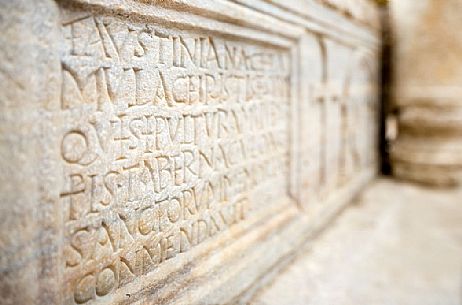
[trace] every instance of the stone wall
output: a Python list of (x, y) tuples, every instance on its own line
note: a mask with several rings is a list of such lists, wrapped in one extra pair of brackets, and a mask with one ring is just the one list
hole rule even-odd
[(281, 265), (325, 225), (376, 174), (378, 113), (377, 75), (379, 42), (378, 14), (375, 7), (367, 1), (275, 1), (155, 1), (117, 0), (25, 1), (0, 2), (1, 55), (0, 84), (0, 232), (0, 290), (4, 304), (220, 304), (244, 301)]

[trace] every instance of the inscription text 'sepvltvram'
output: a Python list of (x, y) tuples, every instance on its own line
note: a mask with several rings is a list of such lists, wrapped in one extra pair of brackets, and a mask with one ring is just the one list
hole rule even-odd
[(139, 276), (154, 270), (163, 262), (191, 248), (246, 217), (249, 212), (267, 206), (287, 193), (289, 115), (290, 59), (287, 51), (236, 40), (213, 37), (194, 32), (168, 30), (155, 24), (138, 23), (111, 17), (94, 15), (64, 8), (62, 12), (62, 32), (65, 43), (62, 52), (62, 84), (61, 113), (64, 124), (60, 146), (64, 179), (61, 196), (64, 224), (64, 276), (67, 284), (66, 303), (85, 303), (105, 296)]

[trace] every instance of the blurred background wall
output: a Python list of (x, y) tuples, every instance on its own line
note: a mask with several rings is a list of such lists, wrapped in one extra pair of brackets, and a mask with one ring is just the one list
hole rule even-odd
[[(388, 139), (391, 143), (390, 155), (393, 174), (397, 177), (431, 185), (459, 185), (462, 181), (462, 35), (460, 31), (462, 24), (462, 0), (391, 0), (389, 4), (389, 29), (385, 20), (386, 33), (391, 30), (391, 39), (384, 39), (385, 71), (385, 80), (384, 92), (387, 104), (386, 109), (389, 123), (396, 118), (397, 126), (396, 132), (392, 130), (394, 123), (388, 124)], [(387, 62), (387, 58), (393, 62), (392, 71), (392, 78), (387, 79), (391, 70)], [(386, 48), (392, 45), (392, 54)], [(391, 96), (387, 88), (392, 88)]]

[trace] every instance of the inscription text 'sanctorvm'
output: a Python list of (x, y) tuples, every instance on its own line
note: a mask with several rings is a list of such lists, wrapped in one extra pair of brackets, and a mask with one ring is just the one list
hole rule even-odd
[(188, 250), (245, 218), (250, 211), (262, 208), (286, 194), (288, 169), (290, 58), (286, 50), (192, 32), (165, 29), (159, 26), (62, 9), (62, 33), (65, 45), (62, 51), (62, 85), (61, 112), (64, 124), (60, 145), (65, 183), (60, 194), (64, 223), (64, 277), (71, 283), (65, 303), (85, 303), (103, 297), (139, 276), (155, 270), (163, 262)]

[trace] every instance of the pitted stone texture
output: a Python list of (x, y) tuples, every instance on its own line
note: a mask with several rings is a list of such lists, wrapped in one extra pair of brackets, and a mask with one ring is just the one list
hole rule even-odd
[[(257, 283), (268, 269), (299, 248), (309, 235), (328, 221), (375, 175), (377, 161), (375, 157), (377, 101), (377, 30), (314, 1), (301, 2), (317, 9), (300, 15), (293, 5), (284, 6), (256, 0), (245, 6), (232, 1), (42, 0), (28, 6), (26, 0), (5, 4), (1, 20), (5, 49), (1, 68), (2, 94), (0, 129), (1, 217), (0, 285), (9, 304), (220, 304), (232, 301)], [(309, 21), (314, 13), (319, 21)]]

